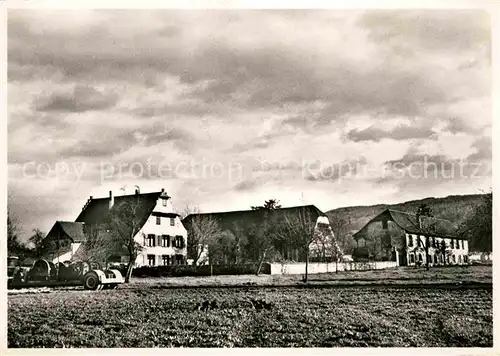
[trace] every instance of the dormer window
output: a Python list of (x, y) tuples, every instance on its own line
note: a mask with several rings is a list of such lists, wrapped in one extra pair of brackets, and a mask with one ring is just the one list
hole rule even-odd
[(162, 204), (165, 208), (167, 205), (167, 200), (166, 199), (162, 199)]

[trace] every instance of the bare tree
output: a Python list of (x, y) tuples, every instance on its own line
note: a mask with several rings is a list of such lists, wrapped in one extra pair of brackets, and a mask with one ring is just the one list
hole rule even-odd
[(29, 238), (29, 242), (34, 246), (32, 251), (35, 257), (39, 258), (49, 253), (52, 253), (54, 249), (59, 248), (59, 246), (54, 246), (53, 242), (45, 240), (46, 234), (36, 227), (33, 231), (33, 235)]
[(269, 256), (271, 251), (275, 249), (275, 241), (279, 238), (280, 234), (279, 226), (269, 223), (267, 213), (262, 224), (263, 225), (255, 226), (249, 231), (250, 242), (251, 240), (252, 242), (254, 252), (258, 258), (258, 263), (257, 268), (255, 274), (259, 275), (263, 264)]
[(432, 218), (433, 214), (431, 208), (425, 204), (421, 204), (417, 210), (416, 216), (418, 227), (420, 231), (424, 237), (424, 242), (420, 238), (420, 233), (417, 237), (422, 245), (425, 252), (426, 262), (426, 270), (429, 270), (430, 266), (430, 253), (429, 255), (430, 240), (431, 236), (435, 234), (436, 228), (436, 222), (429, 219), (425, 219), (428, 221), (423, 221), (422, 217)]
[(129, 283), (133, 267), (137, 258), (143, 247), (140, 243), (135, 240), (135, 236), (138, 234), (144, 223), (144, 218), (142, 213), (144, 203), (138, 195), (134, 202), (123, 202), (112, 208), (105, 224), (107, 234), (109, 232), (111, 244), (116, 247), (118, 253), (125, 252), (129, 259), (125, 279), (125, 283)]
[(21, 229), (20, 224), (17, 218), (9, 211), (7, 213), (7, 251), (9, 255), (14, 255), (22, 259), (32, 254), (32, 250), (31, 250), (23, 243), (19, 239), (19, 234)]
[(183, 206), (178, 212), (182, 221), (184, 219), (188, 216), (194, 214), (200, 214), (200, 211), (201, 213), (199, 206), (187, 204)]
[(210, 264), (230, 264), (235, 263), (237, 257), (236, 254), (236, 242), (237, 244), (236, 236), (229, 230), (223, 230), (220, 235), (210, 243), (208, 251), (208, 255)]
[(214, 218), (208, 215), (194, 215), (184, 223), (188, 234), (188, 242), (190, 255), (193, 260), (193, 265), (197, 265), (202, 255), (208, 252), (210, 248), (222, 234), (222, 230), (220, 229), (218, 221)]
[(72, 261), (88, 263), (89, 265), (94, 264), (101, 266), (106, 264), (112, 256), (120, 252), (120, 247), (118, 243), (112, 239), (112, 236), (106, 230), (107, 225), (87, 224), (84, 227), (84, 231), (85, 240), (72, 258)]
[(308, 209), (304, 207), (295, 213), (285, 214), (285, 222), (282, 230), (281, 228), (279, 233), (288, 235), (295, 246), (304, 251), (306, 257), (306, 261), (304, 282), (307, 282), (308, 278), (308, 272), (310, 251), (310, 247), (317, 237), (315, 233), (316, 227), (316, 220)]
[(322, 262), (335, 262), (336, 272), (337, 274), (338, 270), (338, 263), (341, 259), (343, 254), (332, 228), (329, 224), (318, 223), (315, 232), (315, 236), (314, 240), (311, 245), (311, 250), (314, 250), (320, 257)]

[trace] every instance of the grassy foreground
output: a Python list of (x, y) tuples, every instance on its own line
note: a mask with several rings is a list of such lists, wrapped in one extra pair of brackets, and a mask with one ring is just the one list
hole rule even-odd
[[(348, 271), (336, 273), (329, 273), (310, 275), (309, 280), (310, 284), (315, 285), (319, 284), (327, 286), (346, 285), (396, 284), (400, 285), (415, 284), (479, 283), (492, 283), (492, 265), (484, 266), (456, 266), (432, 268), (428, 271), (422, 268), (401, 267), (394, 269), (363, 271)], [(242, 275), (240, 276), (183, 277), (153, 278), (133, 278), (131, 284), (134, 289), (137, 285), (146, 286), (179, 287), (242, 286), (289, 286), (301, 284), (302, 275)]]
[[(220, 288), (156, 288), (143, 283), (135, 283), (119, 289), (94, 292), (79, 290), (56, 290), (49, 293), (8, 295), (8, 347), (299, 347), (375, 347), (379, 346), (452, 347), (492, 347), (492, 288), (458, 289), (432, 287), (409, 289), (402, 287), (347, 287), (303, 289), (290, 287), (272, 288), (249, 287), (224, 289)], [(215, 301), (216, 307), (203, 310), (197, 308), (201, 303)], [(268, 309), (256, 308), (255, 300), (265, 301), (271, 305)]]

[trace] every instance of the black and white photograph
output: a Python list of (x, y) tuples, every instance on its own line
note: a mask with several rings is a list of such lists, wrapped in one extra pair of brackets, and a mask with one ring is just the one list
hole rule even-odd
[(462, 348), (493, 353), (493, 137), (492, 2), (466, 7), (317, 7), (261, 8), (221, 5), (178, 8), (98, 8), (58, 7), (12, 6), (6, 0), (5, 9), (5, 147), (6, 241), (2, 273), (4, 278), (6, 345), (7, 349), (58, 348)]

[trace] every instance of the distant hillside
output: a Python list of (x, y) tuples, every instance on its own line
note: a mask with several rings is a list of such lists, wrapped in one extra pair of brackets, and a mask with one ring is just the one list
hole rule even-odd
[(420, 204), (427, 204), (432, 210), (435, 217), (447, 219), (458, 225), (470, 217), (474, 210), (482, 201), (483, 195), (479, 194), (475, 195), (462, 195), (450, 196), (443, 198), (427, 198), (419, 200), (415, 200), (397, 204), (383, 204), (368, 206), (357, 206), (334, 209), (326, 212), (326, 213), (334, 227), (338, 221), (342, 220), (346, 222), (344, 230), (345, 234), (354, 233), (361, 229), (368, 221), (387, 208), (390, 208), (407, 212), (415, 212)]

